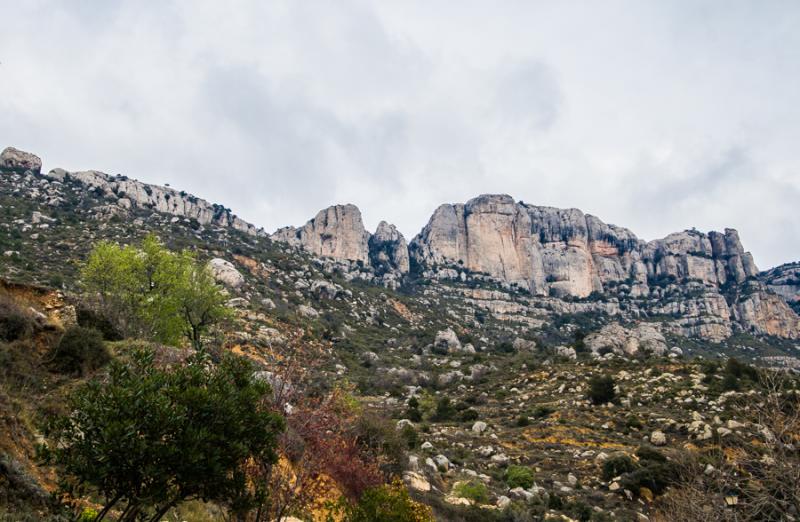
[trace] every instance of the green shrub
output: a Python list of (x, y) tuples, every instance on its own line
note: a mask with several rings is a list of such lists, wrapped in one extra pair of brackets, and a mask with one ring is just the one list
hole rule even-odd
[(436, 409), (432, 418), (432, 420), (439, 421), (445, 421), (453, 419), (455, 415), (456, 411), (449, 397), (441, 397), (436, 404)]
[(526, 466), (513, 465), (508, 467), (505, 476), (505, 480), (509, 488), (521, 487), (524, 489), (528, 489), (534, 485), (534, 473), (532, 469)]
[(94, 522), (99, 514), (97, 511), (91, 508), (84, 508), (77, 520), (77, 522)]
[(473, 421), (477, 420), (479, 417), (479, 413), (474, 409), (470, 408), (463, 411), (460, 416), (462, 421), (466, 422)]
[(97, 369), (108, 363), (111, 357), (103, 341), (103, 337), (100, 332), (94, 329), (76, 326), (70, 328), (65, 332), (60, 341), (51, 352), (51, 365), (57, 372), (74, 375), (84, 375)]
[(343, 517), (344, 522), (434, 522), (430, 508), (411, 499), (401, 480), (397, 480), (390, 485), (384, 485), (366, 490), (356, 505), (343, 503), (344, 510)]
[(468, 499), (480, 504), (488, 503), (489, 499), (489, 495), (487, 487), (482, 482), (474, 481), (457, 483), (453, 490), (454, 496)]
[(642, 446), (637, 449), (635, 455), (642, 461), (663, 462), (667, 462), (667, 457), (655, 448), (651, 446)]
[(534, 408), (533, 416), (538, 419), (544, 418), (550, 415), (555, 412), (555, 409), (549, 406), (545, 405), (541, 405)]
[(124, 338), (108, 318), (96, 311), (86, 308), (79, 308), (76, 313), (78, 325), (87, 328), (92, 328), (98, 330), (102, 334), (104, 339), (108, 341), (119, 341)]
[(636, 469), (636, 464), (628, 455), (621, 455), (620, 456), (612, 457), (604, 461), (602, 468), (602, 475), (603, 479), (608, 481), (615, 477), (619, 476), (632, 471)]
[(615, 380), (610, 376), (597, 376), (590, 379), (588, 396), (592, 403), (598, 405), (607, 403), (613, 400), (615, 396)]
[(419, 446), (419, 437), (417, 432), (413, 427), (409, 425), (405, 425), (402, 429), (400, 433), (401, 437), (406, 442), (408, 449), (413, 449)]
[(642, 488), (647, 488), (657, 495), (663, 493), (666, 489), (673, 481), (676, 473), (673, 466), (668, 463), (648, 461), (646, 465), (623, 475), (621, 482), (622, 487), (636, 493)]
[(520, 415), (516, 420), (516, 426), (520, 427), (524, 427), (530, 425), (530, 421), (529, 417), (525, 415)]

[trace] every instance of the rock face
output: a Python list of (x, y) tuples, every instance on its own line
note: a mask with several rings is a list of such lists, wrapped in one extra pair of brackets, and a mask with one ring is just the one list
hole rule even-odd
[(370, 264), (379, 271), (397, 271), (401, 273), (407, 273), (410, 268), (408, 246), (405, 239), (395, 226), (381, 220), (375, 232), (369, 239), (368, 244)]
[[(642, 312), (676, 316), (672, 326), (679, 333), (698, 336), (717, 341), (731, 336), (733, 321), (744, 331), (794, 338), (800, 337), (800, 320), (792, 310), (756, 281), (758, 271), (750, 253), (744, 251), (737, 232), (732, 229), (707, 234), (692, 230), (672, 234), (662, 239), (646, 242), (637, 238), (630, 230), (605, 223), (576, 209), (561, 209), (517, 203), (508, 195), (482, 195), (463, 204), (446, 204), (439, 207), (409, 247), (412, 264), (419, 268), (423, 276), (435, 279), (454, 279), (465, 272), (484, 274), (507, 286), (520, 288), (539, 296), (587, 298), (592, 295), (644, 300)], [(782, 296), (795, 295), (793, 282), (800, 282), (790, 270), (791, 275), (773, 278), (774, 286)], [(730, 289), (749, 288), (744, 294)]]
[(363, 263), (366, 266), (369, 262), (369, 250), (368, 246), (369, 236), (364, 227), (360, 211), (357, 207), (351, 204), (332, 206), (322, 210), (301, 228), (287, 227), (277, 231), (271, 236), (275, 240), (282, 241), (299, 246), (319, 257), (328, 257), (340, 260), (349, 260)]
[(231, 262), (220, 258), (214, 258), (209, 263), (209, 268), (212, 274), (217, 281), (231, 288), (238, 288), (242, 286), (245, 281), (242, 275)]
[(301, 228), (287, 227), (278, 230), (270, 237), (274, 240), (285, 242), (303, 249), (319, 257), (331, 258), (336, 260), (354, 262), (373, 269), (379, 275), (390, 273), (406, 274), (410, 268), (408, 249), (405, 239), (395, 226), (382, 221), (378, 226), (374, 235), (369, 234), (365, 229), (360, 211), (354, 204), (332, 206), (322, 210)]
[(134, 207), (145, 208), (164, 213), (195, 220), (201, 225), (228, 227), (252, 235), (264, 235), (263, 231), (233, 215), (230, 210), (220, 205), (210, 203), (185, 192), (165, 187), (143, 183), (123, 176), (111, 176), (98, 171), (69, 172), (63, 169), (55, 169), (49, 172), (48, 177), (62, 182), (66, 180), (77, 181), (92, 190), (98, 191), (106, 197), (115, 201), (117, 206), (123, 209), (129, 209)]
[(599, 219), (575, 209), (561, 209), (517, 203), (508, 195), (482, 195), (463, 204), (441, 205), (410, 246), (412, 259), (422, 267), (433, 268), (449, 266), (462, 267), (474, 272), (483, 272), (502, 281), (520, 286), (538, 295), (586, 297), (593, 292), (603, 292), (609, 287), (624, 283), (638, 286), (638, 293), (647, 293), (653, 284), (672, 281), (695, 280), (710, 286), (720, 286), (731, 280), (740, 283), (758, 274), (751, 255), (743, 250), (736, 231), (728, 228), (724, 233), (688, 231), (672, 234), (661, 240), (643, 242), (627, 229), (604, 223)]
[(774, 268), (760, 274), (759, 279), (766, 284), (768, 288), (780, 296), (792, 306), (796, 311), (800, 311), (800, 262), (794, 262), (785, 264)]
[(42, 163), (40, 158), (34, 154), (22, 151), (13, 147), (8, 147), (0, 153), (0, 171), (8, 171), (22, 173), (29, 171), (35, 174), (40, 174)]

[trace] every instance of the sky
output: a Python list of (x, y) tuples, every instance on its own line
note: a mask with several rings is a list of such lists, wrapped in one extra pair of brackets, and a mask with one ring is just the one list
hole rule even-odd
[(224, 206), (270, 232), (283, 225), (302, 225), (320, 209), (336, 203), (356, 203), (370, 231), (382, 220), (396, 224), (409, 240), (419, 232), (439, 204), (462, 202), (482, 193), (505, 193), (531, 204), (578, 208), (649, 240), (692, 227), (704, 231), (735, 227), (762, 270), (800, 257), (800, 2), (718, 0), (538, 1), (338, 0), (334, 1), (204, 0), (84, 1), (0, 0), (0, 148), (11, 145), (41, 155), (45, 169), (97, 170), (179, 188)]

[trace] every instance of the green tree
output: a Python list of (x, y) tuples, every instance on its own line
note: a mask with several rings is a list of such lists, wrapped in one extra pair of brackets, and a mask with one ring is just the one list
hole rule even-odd
[(187, 251), (173, 252), (164, 247), (154, 235), (148, 235), (139, 246), (123, 246), (107, 241), (98, 243), (91, 252), (82, 273), (84, 283), (101, 312), (126, 336), (137, 336), (176, 346), (184, 336), (198, 349), (202, 346), (202, 337), (209, 328), (226, 316), (227, 310), (224, 306), (225, 294), (215, 282), (207, 265), (198, 261), (193, 253)]
[(588, 395), (593, 404), (598, 405), (607, 403), (613, 400), (615, 396), (615, 380), (610, 376), (597, 376), (590, 379)]
[(185, 500), (199, 499), (227, 504), (240, 511), (264, 500), (247, 479), (247, 463), (253, 461), (275, 463), (277, 438), (284, 426), (284, 419), (272, 410), (269, 385), (254, 378), (252, 364), (241, 358), (227, 356), (215, 367), (204, 354), (194, 355), (184, 364), (171, 369), (157, 368), (152, 350), (134, 351), (129, 362), (112, 361), (108, 379), (91, 381), (70, 394), (68, 414), (53, 419), (45, 426), (50, 446), (42, 450), (45, 460), (61, 466), (68, 479), (65, 483), (66, 491), (79, 492), (89, 487), (107, 500), (97, 519), (102, 520), (113, 506), (122, 506), (121, 521), (146, 520), (157, 521), (172, 507)]

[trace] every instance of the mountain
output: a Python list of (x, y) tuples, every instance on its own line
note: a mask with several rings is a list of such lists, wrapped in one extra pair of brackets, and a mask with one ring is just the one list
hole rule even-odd
[[(576, 210), (533, 206), (504, 195), (483, 195), (464, 203), (440, 205), (422, 231), (409, 242), (393, 225), (382, 221), (373, 233), (365, 229), (360, 211), (353, 205), (338, 205), (322, 210), (305, 224), (268, 233), (222, 206), (180, 191), (94, 171), (42, 170), (40, 158), (11, 148), (0, 155), (0, 295), (9, 294), (39, 319), (31, 341), (0, 345), (0, 418), (8, 427), (0, 431), (0, 516), (8, 499), (42, 498), (56, 485), (53, 472), (39, 468), (33, 448), (41, 436), (32, 420), (51, 414), (77, 382), (46, 371), (41, 352), (65, 328), (84, 320), (80, 269), (94, 243), (106, 240), (132, 245), (153, 232), (171, 249), (189, 249), (206, 261), (227, 293), (232, 317), (218, 341), (224, 349), (248, 357), (266, 372), (276, 372), (288, 361), (301, 361), (304, 373), (296, 383), (317, 393), (337, 387), (350, 390), (366, 410), (393, 417), (389, 432), (409, 434), (398, 470), (414, 496), (432, 506), (439, 520), (498, 520), (509, 503), (551, 515), (583, 520), (643, 520), (654, 513), (663, 490), (641, 480), (650, 458), (685, 459), (687, 451), (705, 464), (720, 455), (738, 455), (753, 440), (768, 444), (757, 410), (759, 394), (744, 363), (718, 364), (717, 358), (732, 358), (772, 368), (800, 369), (798, 334), (798, 266), (795, 262), (759, 273), (734, 230), (704, 233), (689, 230), (646, 243), (627, 230)], [(617, 399), (611, 404), (598, 404), (586, 398), (597, 376), (612, 376)], [(507, 475), (514, 465), (532, 469), (535, 484), (512, 488)], [(605, 461), (633, 457), (632, 471), (609, 474)], [(461, 489), (476, 482), (486, 490), (478, 500), (463, 499)], [(724, 471), (733, 465), (713, 460), (713, 468)], [(718, 477), (701, 467), (697, 477)]]
[[(663, 316), (673, 317), (668, 327), (687, 335), (717, 341), (728, 338), (737, 330), (794, 339), (800, 337), (800, 320), (784, 299), (794, 292), (794, 287), (763, 284), (751, 254), (743, 249), (737, 230), (703, 233), (693, 230), (674, 233), (662, 239), (646, 242), (637, 238), (630, 230), (605, 223), (576, 209), (560, 209), (517, 203), (508, 195), (482, 195), (462, 204), (442, 204), (408, 247), (408, 259), (420, 278), (428, 280), (454, 279), (492, 281), (505, 290), (518, 290), (535, 297), (602, 302), (627, 319)], [(381, 224), (392, 229), (391, 240), (380, 245), (389, 245), (388, 263), (375, 262), (375, 249), (357, 208), (351, 204), (326, 208), (299, 230), (290, 227), (276, 232), (271, 239), (296, 245), (318, 256), (386, 270), (401, 276), (406, 273), (404, 239), (391, 225)]]

